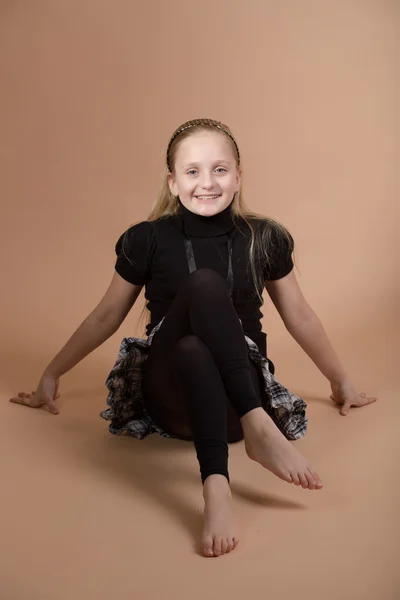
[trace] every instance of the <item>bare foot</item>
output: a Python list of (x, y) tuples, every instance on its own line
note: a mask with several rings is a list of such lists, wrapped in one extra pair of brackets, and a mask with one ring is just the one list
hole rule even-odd
[(283, 435), (263, 408), (256, 408), (245, 415), (241, 420), (244, 433), (246, 452), (251, 459), (256, 461), (283, 480), (312, 490), (321, 489), (323, 485), (317, 473), (312, 469), (311, 465)]
[(208, 476), (204, 483), (203, 493), (205, 502), (204, 517), (204, 525), (202, 537), (202, 546), (205, 557), (216, 557), (231, 551), (236, 547), (239, 541), (235, 530), (231, 508), (231, 493), (228, 481), (224, 475), (215, 474)]

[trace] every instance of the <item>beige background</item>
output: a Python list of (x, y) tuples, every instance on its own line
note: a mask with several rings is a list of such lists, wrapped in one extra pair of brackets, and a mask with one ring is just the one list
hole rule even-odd
[[(397, 561), (399, 528), (399, 412), (398, 342), (399, 325), (398, 232), (396, 94), (398, 63), (399, 3), (394, 0), (249, 0), (242, 2), (224, 0), (136, 2), (125, 0), (2, 1), (0, 5), (1, 233), (1, 423), (0, 450), (2, 457), (0, 595), (2, 600), (66, 600), (123, 598), (228, 598), (394, 600), (400, 597)], [(379, 403), (341, 417), (329, 401), (329, 385), (287, 333), (270, 302), (266, 301), (264, 324), (278, 379), (309, 401), (310, 434), (298, 444), (322, 475), (326, 489), (312, 494), (285, 484), (246, 459), (242, 443), (231, 448), (231, 470), (236, 512), (243, 538), (236, 552), (217, 560), (202, 559), (195, 549), (201, 526), (202, 497), (198, 470), (192, 445), (153, 437), (143, 442), (110, 436), (98, 413), (105, 405), (105, 380), (123, 336), (142, 333), (137, 324), (141, 298), (119, 332), (62, 380), (59, 418), (6, 403), (14, 392), (34, 389), (42, 370), (102, 296), (112, 277), (116, 239), (132, 222), (146, 218), (158, 189), (168, 137), (181, 122), (198, 117), (221, 119), (234, 130), (244, 159), (246, 199), (252, 208), (281, 220), (296, 238), (298, 278), (306, 296), (321, 319), (358, 389), (379, 397)]]

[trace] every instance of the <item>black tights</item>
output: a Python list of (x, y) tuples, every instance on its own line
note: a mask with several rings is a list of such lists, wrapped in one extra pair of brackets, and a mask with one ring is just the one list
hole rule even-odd
[(226, 282), (219, 274), (210, 269), (201, 269), (194, 272), (180, 289), (159, 330), (154, 336), (147, 359), (143, 384), (143, 394), (146, 407), (153, 420), (168, 433), (184, 439), (193, 439), (199, 462), (202, 481), (212, 474), (224, 474), (229, 480), (228, 467), (228, 442), (238, 441), (243, 438), (240, 418), (252, 409), (262, 406), (263, 392), (259, 373), (256, 366), (250, 361), (243, 330), (229, 294)]

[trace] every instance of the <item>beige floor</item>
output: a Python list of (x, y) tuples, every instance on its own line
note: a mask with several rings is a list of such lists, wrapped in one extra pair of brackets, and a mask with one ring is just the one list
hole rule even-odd
[(27, 366), (24, 382), (36, 371), (44, 358), (29, 348), (10, 349), (1, 362), (5, 368), (0, 404), (2, 431), (0, 442), (2, 473), (1, 531), (2, 557), (0, 564), (1, 600), (68, 600), (93, 599), (218, 598), (362, 600), (394, 600), (400, 598), (399, 557), (399, 391), (383, 353), (391, 348), (383, 338), (374, 351), (383, 360), (375, 365), (376, 357), (360, 339), (358, 358), (350, 362), (359, 381), (363, 378), (368, 392), (379, 396), (379, 404), (353, 411), (348, 418), (341, 417), (326, 398), (329, 389), (306, 357), (296, 351), (292, 356), (279, 356), (281, 378), (309, 402), (310, 427), (308, 436), (297, 444), (322, 474), (325, 485), (323, 492), (308, 492), (283, 483), (246, 458), (242, 444), (231, 446), (231, 473), (236, 515), (241, 531), (241, 542), (236, 552), (218, 559), (203, 559), (196, 548), (201, 528), (202, 498), (194, 452), (190, 444), (153, 436), (142, 442), (111, 436), (97, 413), (104, 405), (105, 389), (101, 385), (109, 365), (98, 366), (98, 358), (91, 357), (64, 378), (59, 417), (9, 404), (6, 399), (18, 382), (17, 351)]

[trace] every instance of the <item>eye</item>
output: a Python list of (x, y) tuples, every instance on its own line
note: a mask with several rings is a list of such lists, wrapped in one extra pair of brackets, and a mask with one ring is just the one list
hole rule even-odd
[[(216, 171), (228, 172), (227, 171), (225, 168), (221, 167), (219, 168), (217, 168)], [(198, 172), (194, 169), (192, 169), (188, 171), (187, 174), (192, 175), (190, 174), (196, 173)]]

